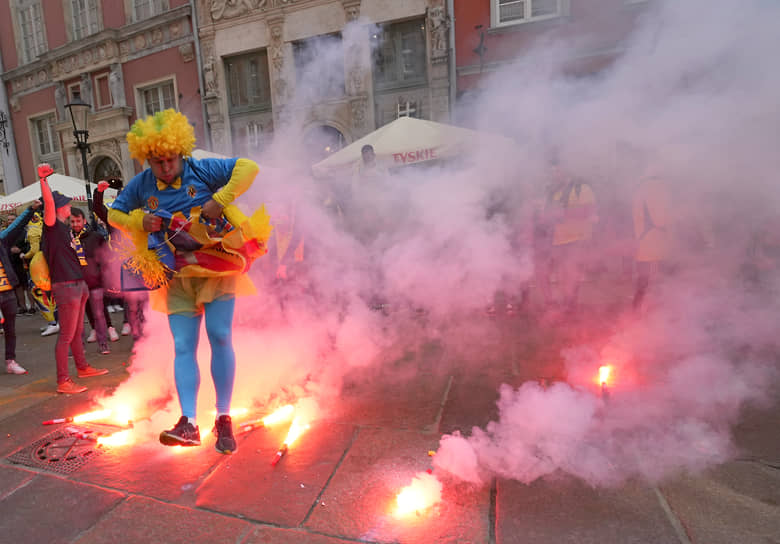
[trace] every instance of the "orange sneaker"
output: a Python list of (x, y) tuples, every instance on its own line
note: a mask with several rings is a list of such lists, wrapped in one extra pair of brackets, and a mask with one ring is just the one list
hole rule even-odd
[(70, 379), (57, 385), (57, 393), (74, 394), (83, 392), (87, 390), (87, 388), (83, 386), (75, 384), (71, 379)]
[(99, 369), (89, 366), (85, 367), (87, 368), (82, 369), (78, 369), (78, 375), (80, 378), (84, 378), (98, 376), (106, 374), (109, 372), (108, 369)]

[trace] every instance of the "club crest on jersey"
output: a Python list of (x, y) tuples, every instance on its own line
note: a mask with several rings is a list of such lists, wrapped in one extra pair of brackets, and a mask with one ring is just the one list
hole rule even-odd
[(147, 201), (147, 207), (151, 210), (156, 210), (159, 206), (159, 202), (157, 198), (155, 196), (151, 196)]
[(188, 194), (190, 198), (195, 198), (197, 192), (196, 188), (192, 185), (188, 185), (187, 190), (187, 194)]

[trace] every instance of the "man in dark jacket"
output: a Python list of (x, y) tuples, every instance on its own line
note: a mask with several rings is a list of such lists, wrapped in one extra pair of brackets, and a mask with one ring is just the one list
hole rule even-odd
[(89, 298), (88, 303), (91, 307), (100, 354), (109, 354), (110, 350), (108, 346), (108, 333), (103, 302), (104, 291), (103, 287), (101, 266), (105, 255), (105, 240), (102, 235), (95, 231), (88, 225), (83, 210), (76, 208), (72, 208), (70, 217), (71, 235), (75, 247), (83, 249), (86, 265), (82, 267), (83, 276), (89, 291)]
[(82, 335), (83, 331), (84, 311), (89, 294), (82, 269), (86, 266), (85, 259), (70, 235), (69, 221), (71, 213), (70, 198), (60, 193), (51, 191), (46, 178), (54, 171), (48, 164), (43, 164), (38, 167), (42, 197), (44, 202), (44, 223), (42, 243), (42, 250), (49, 267), (52, 289), (59, 313), (60, 329), (55, 351), (57, 370), (57, 393), (73, 394), (86, 391), (86, 387), (75, 384), (69, 376), (68, 351), (72, 352), (79, 378), (86, 378), (106, 374), (109, 370), (92, 368), (86, 360)]
[(16, 274), (9, 253), (11, 247), (24, 232), (25, 227), (34, 213), (42, 204), (38, 201), (34, 201), (31, 206), (18, 217), (5, 229), (0, 234), (0, 310), (4, 316), (3, 327), (5, 339), (5, 360), (7, 373), (16, 374), (24, 374), (28, 372), (15, 361), (16, 354), (15, 352), (16, 344), (15, 324), (17, 309), (17, 302), (14, 290), (19, 284), (19, 279)]

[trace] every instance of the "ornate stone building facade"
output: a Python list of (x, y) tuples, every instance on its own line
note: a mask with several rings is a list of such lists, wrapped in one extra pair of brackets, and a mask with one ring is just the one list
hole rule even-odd
[(81, 3), (61, 0), (11, 0), (0, 5), (0, 45), (6, 70), (1, 75), (8, 95), (17, 146), (16, 153), (24, 185), (36, 182), (35, 164), (49, 161), (59, 173), (85, 178), (80, 154), (75, 147), (72, 124), (65, 106), (75, 95), (90, 104), (88, 169), (90, 181), (106, 177), (130, 178), (139, 170), (127, 151), (125, 136), (135, 119), (168, 107), (179, 109), (189, 117), (195, 126), (197, 139), (202, 142), (205, 136), (191, 7), (187, 0), (127, 0), (116, 2), (95, 0)]
[(279, 135), (289, 129), (292, 136), (326, 153), (357, 139), (401, 115), (409, 115), (440, 121), (449, 119), (449, 18), (443, 0), (231, 0), (198, 0), (197, 8), (205, 78), (207, 119), (213, 150), (225, 154), (258, 155), (269, 144), (274, 134)]

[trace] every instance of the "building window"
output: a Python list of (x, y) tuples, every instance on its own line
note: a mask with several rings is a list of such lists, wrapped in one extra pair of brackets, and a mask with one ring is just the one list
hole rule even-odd
[(71, 9), (73, 25), (73, 40), (77, 40), (82, 39), (92, 34), (96, 33), (100, 31), (98, 4), (97, 0), (71, 0)]
[(427, 51), (424, 19), (384, 25), (371, 36), (372, 40), (373, 72), (375, 88), (379, 90), (424, 84), (426, 80)]
[(18, 6), (18, 21), (21, 34), (22, 58), (24, 63), (28, 63), (33, 61), (40, 55), (46, 51), (46, 46), (41, 6), (39, 2), (21, 1)]
[(54, 127), (56, 122), (55, 113), (35, 118), (31, 120), (37, 158), (36, 162), (41, 163), (45, 162), (50, 164), (56, 170), (60, 169), (62, 165), (58, 135)]
[(344, 60), (342, 39), (340, 34), (319, 36), (292, 43), (296, 74), (296, 91), (299, 96), (308, 101), (342, 97), (345, 93), (344, 82)]
[(147, 19), (160, 14), (167, 10), (167, 0), (133, 0), (133, 21), (139, 21)]
[(96, 109), (103, 109), (111, 107), (112, 101), (109, 85), (109, 78), (108, 74), (102, 74), (95, 77), (95, 93)]
[(168, 80), (152, 85), (143, 87), (139, 89), (140, 101), (139, 101), (143, 111), (139, 112), (139, 117), (145, 117), (170, 108), (176, 109), (176, 95), (173, 80)]
[(557, 17), (563, 15), (564, 4), (564, 0), (491, 0), (491, 5), (493, 26), (502, 26), (542, 20)]
[(225, 69), (227, 81), (230, 113), (264, 110), (271, 108), (271, 94), (267, 51), (263, 51), (232, 57), (225, 59)]

